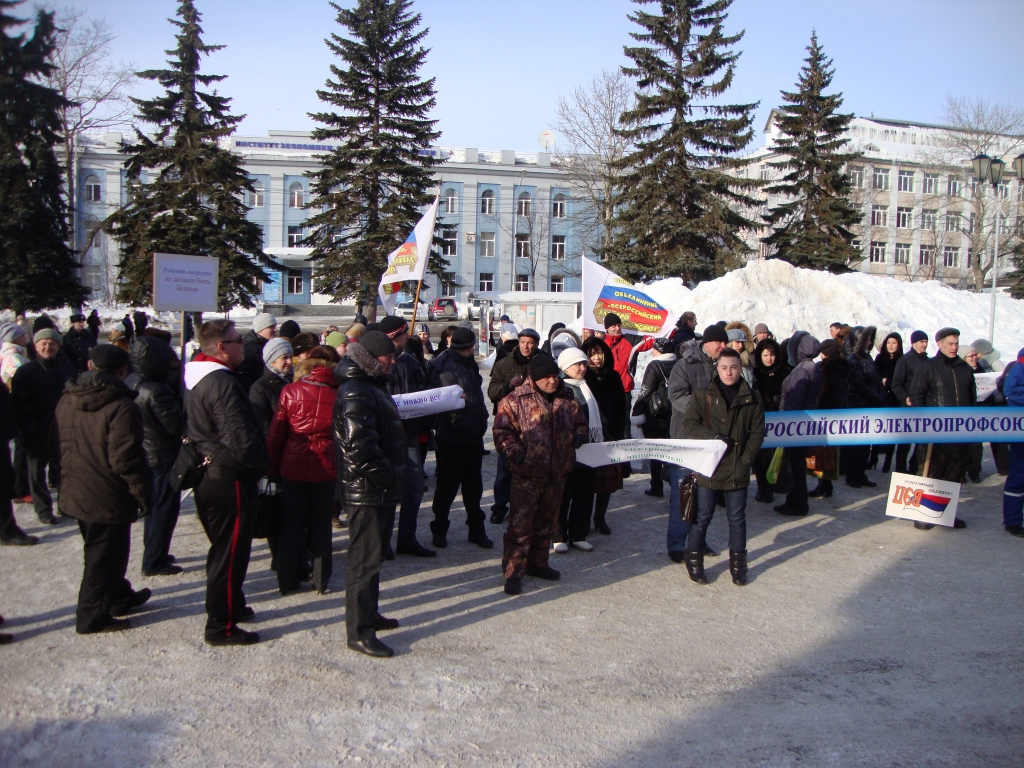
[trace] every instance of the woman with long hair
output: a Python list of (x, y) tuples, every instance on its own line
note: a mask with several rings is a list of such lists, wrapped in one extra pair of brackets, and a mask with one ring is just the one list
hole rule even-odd
[[(892, 380), (897, 362), (903, 355), (903, 342), (902, 337), (897, 331), (887, 335), (879, 346), (879, 351), (875, 358), (875, 367), (881, 377), (887, 396), (886, 406), (898, 406), (899, 404), (892, 392)], [(877, 465), (878, 455), (884, 455), (885, 459), (882, 472), (890, 472), (893, 454), (896, 449), (894, 444), (872, 446), (871, 453), (867, 469), (874, 469)]]
[[(585, 381), (599, 405), (604, 441), (624, 440), (627, 415), (625, 404), (625, 392), (621, 378), (615, 370), (611, 349), (603, 340), (595, 336), (585, 341), (581, 349), (588, 359), (588, 369), (585, 375)], [(603, 535), (610, 535), (611, 531), (605, 519), (612, 493), (623, 487), (622, 466), (615, 464), (596, 468), (594, 528)]]
[[(758, 391), (762, 400), (765, 412), (779, 411), (783, 382), (791, 370), (778, 342), (771, 338), (767, 338), (758, 343), (753, 353), (754, 365), (753, 369)], [(754, 466), (757, 485), (755, 501), (767, 503), (773, 503), (773, 490), (767, 479), (767, 472), (776, 449), (762, 449), (759, 453)]]

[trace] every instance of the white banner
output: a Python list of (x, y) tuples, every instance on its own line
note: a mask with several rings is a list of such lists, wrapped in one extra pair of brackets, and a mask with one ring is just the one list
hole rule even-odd
[(393, 252), (388, 259), (388, 266), (382, 276), (378, 291), (379, 296), (387, 314), (392, 315), (396, 313), (397, 294), (402, 288), (402, 283), (422, 280), (427, 265), (433, 237), (435, 222), (439, 204), (438, 196), (410, 234), (405, 243)]
[(400, 416), (403, 420), (432, 415), (443, 412), (457, 410), (465, 408), (464, 390), (457, 384), (445, 387), (407, 394), (392, 395), (398, 409)]
[(675, 326), (666, 308), (622, 278), (586, 257), (582, 257), (583, 309), (582, 313), (583, 327), (589, 329), (604, 330), (604, 316), (613, 312), (621, 318), (623, 333), (659, 336), (668, 336)]
[(961, 484), (894, 472), (892, 475), (885, 515), (926, 523), (954, 527)]
[(669, 439), (647, 440), (635, 439), (610, 442), (584, 444), (576, 452), (576, 460), (580, 463), (593, 467), (634, 461), (653, 460), (684, 466), (707, 477), (713, 474), (726, 450), (726, 444), (719, 440), (697, 440)]
[(994, 372), (975, 374), (975, 381), (977, 389), (977, 402), (980, 403), (989, 397), (997, 388), (996, 383), (1001, 373)]

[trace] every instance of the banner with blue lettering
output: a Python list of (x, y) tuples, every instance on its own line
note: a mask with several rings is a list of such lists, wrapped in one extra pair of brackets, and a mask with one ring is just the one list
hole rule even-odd
[(845, 445), (1010, 442), (1024, 442), (1024, 408), (999, 407), (925, 408), (905, 408), (770, 412), (765, 414), (765, 448), (806, 446)]

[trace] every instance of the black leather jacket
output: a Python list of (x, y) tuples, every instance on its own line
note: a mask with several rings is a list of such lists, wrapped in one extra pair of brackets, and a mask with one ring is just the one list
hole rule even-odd
[(172, 464), (178, 456), (184, 427), (184, 416), (182, 406), (166, 382), (171, 368), (173, 352), (167, 344), (156, 337), (142, 336), (137, 339), (132, 350), (132, 360), (135, 370), (126, 382), (138, 395), (135, 402), (142, 412), (145, 454), (150, 467), (162, 467)]
[(477, 364), (473, 357), (467, 357), (449, 349), (441, 353), (434, 361), (433, 373), (430, 383), (431, 388), (458, 385), (465, 391), (465, 408), (439, 414), (437, 420), (437, 439), (468, 444), (480, 444), (487, 429), (488, 415), (482, 392), (482, 378)]
[(910, 391), (912, 406), (945, 407), (964, 407), (976, 405), (977, 392), (973, 369), (958, 356), (952, 365), (946, 363), (943, 353), (939, 352), (933, 357), (928, 359), (915, 374)]
[[(397, 356), (387, 383), (388, 392), (392, 395), (403, 394), (410, 394), (421, 391), (424, 387), (423, 374), (418, 360), (409, 351), (404, 351)], [(411, 419), (402, 422), (409, 441), (417, 441), (420, 428), (421, 419)]]
[(377, 360), (357, 344), (352, 344), (334, 371), (340, 385), (334, 408), (334, 438), (338, 454), (338, 490), (342, 504), (350, 506), (385, 506), (399, 503), (404, 497), (408, 462), (406, 433), (395, 404), (387, 389), (388, 379)]

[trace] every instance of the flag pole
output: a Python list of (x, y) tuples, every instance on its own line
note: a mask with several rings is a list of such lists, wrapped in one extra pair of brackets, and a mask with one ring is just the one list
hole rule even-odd
[(422, 285), (422, 277), (417, 283), (417, 287), (415, 293), (414, 303), (413, 310), (412, 319), (409, 326), (414, 326), (416, 321), (419, 300), (420, 292)]

